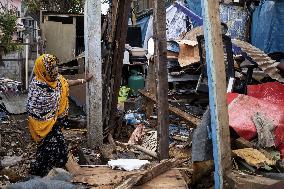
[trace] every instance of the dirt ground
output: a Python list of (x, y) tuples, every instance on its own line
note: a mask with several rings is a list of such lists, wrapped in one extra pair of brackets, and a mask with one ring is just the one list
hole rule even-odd
[[(0, 123), (1, 140), (0, 143), (0, 159), (2, 160), (5, 156), (14, 157), (21, 157), (22, 160), (13, 165), (3, 169), (0, 165), (0, 186), (21, 181), (25, 181), (30, 178), (29, 171), (30, 163), (35, 160), (35, 156), (37, 145), (31, 138), (27, 123), (27, 114), (10, 116), (9, 121)], [(87, 139), (85, 127), (79, 127), (76, 129), (64, 129), (64, 136), (69, 147), (79, 164), (84, 165), (90, 164), (95, 165), (105, 164), (107, 161), (102, 156), (106, 156), (120, 158), (145, 158), (145, 155), (139, 156), (131, 152), (127, 152), (124, 150), (119, 150), (114, 153), (110, 145), (103, 145), (103, 149), (98, 149), (92, 150), (87, 148), (86, 138)], [(187, 169), (192, 169), (190, 157), (191, 157), (191, 144), (187, 142), (176, 142), (176, 145), (173, 145), (170, 150), (170, 158), (182, 158), (189, 159), (187, 163), (183, 166)], [(127, 142), (135, 128), (123, 124), (119, 130), (119, 136), (114, 135), (114, 139), (123, 142)], [(201, 183), (194, 186), (190, 186), (189, 188), (213, 188), (213, 174), (210, 174), (203, 179)], [(82, 116), (82, 111), (78, 108), (72, 105), (70, 109), (70, 117)], [(189, 183), (191, 178), (190, 172), (183, 171), (183, 175)], [(182, 148), (177, 146), (187, 146)], [(108, 147), (110, 148), (108, 152)]]
[[(1, 137), (0, 158), (2, 158), (5, 156), (13, 156), (22, 157), (22, 160), (15, 165), (5, 168), (0, 171), (0, 186), (24, 180), (29, 178), (29, 170), (30, 162), (34, 161), (37, 145), (33, 140), (32, 142), (27, 123), (27, 115), (19, 115), (15, 116), (10, 116), (10, 121), (6, 122), (0, 124)], [(78, 146), (78, 144), (81, 144), (83, 153), (90, 155), (92, 152), (86, 148), (84, 148), (86, 141), (86, 131), (83, 129), (70, 130), (64, 129), (64, 135), (69, 147), (70, 146)]]

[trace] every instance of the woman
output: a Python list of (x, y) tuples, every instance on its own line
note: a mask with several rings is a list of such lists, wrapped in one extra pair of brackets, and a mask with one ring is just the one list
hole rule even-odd
[(67, 147), (61, 130), (67, 123), (67, 118), (69, 103), (68, 105), (69, 86), (79, 85), (89, 81), (92, 77), (87, 77), (86, 79), (70, 80), (66, 80), (63, 76), (58, 73), (58, 60), (55, 56), (48, 54), (44, 54), (36, 60), (34, 70), (34, 77), (31, 82), (29, 87), (28, 102), (27, 108), (28, 110), (28, 123), (31, 135), (34, 140), (39, 143), (39, 145), (36, 154), (36, 161), (31, 164), (31, 175), (45, 176), (53, 167), (64, 167), (67, 161)]

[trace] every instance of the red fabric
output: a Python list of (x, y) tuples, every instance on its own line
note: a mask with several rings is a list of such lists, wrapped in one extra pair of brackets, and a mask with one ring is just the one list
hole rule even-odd
[(265, 115), (269, 119), (273, 121), (276, 126), (274, 133), (275, 133), (275, 143), (281, 154), (284, 158), (284, 97), (284, 85), (276, 82), (271, 83), (267, 83), (259, 85), (254, 85), (248, 86), (248, 95), (245, 95), (233, 93), (228, 93), (227, 97), (229, 117), (229, 123), (230, 127), (234, 129), (238, 135), (246, 139), (246, 140), (250, 140), (257, 136), (256, 128), (252, 120), (252, 116), (258, 112)]
[(277, 104), (282, 105), (284, 106), (284, 85), (278, 82), (271, 82), (262, 84), (258, 85), (249, 85), (248, 88), (248, 94), (246, 95), (251, 96), (260, 99), (265, 100), (269, 102)]

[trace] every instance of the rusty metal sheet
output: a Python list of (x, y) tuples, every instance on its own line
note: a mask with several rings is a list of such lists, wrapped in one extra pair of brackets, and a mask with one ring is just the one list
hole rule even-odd
[(264, 72), (265, 73), (271, 77), (271, 78), (283, 83), (284, 83), (284, 78), (279, 74), (279, 70), (276, 68), (279, 63), (274, 60), (272, 60), (269, 56), (259, 49), (252, 45), (246, 42), (239, 40), (234, 39), (233, 41), (232, 39), (232, 43), (238, 47), (241, 48), (242, 51), (248, 54), (248, 56), (252, 58), (252, 60), (258, 64), (259, 68), (263, 70)]

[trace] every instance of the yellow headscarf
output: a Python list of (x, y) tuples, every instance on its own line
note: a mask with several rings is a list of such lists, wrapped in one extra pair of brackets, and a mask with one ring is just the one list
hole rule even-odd
[(54, 55), (44, 54), (38, 58), (35, 63), (34, 70), (35, 77), (33, 79), (29, 87), (28, 107), (28, 111), (29, 115), (28, 122), (32, 138), (36, 141), (39, 141), (47, 135), (51, 131), (53, 126), (56, 122), (58, 118), (66, 116), (68, 114), (69, 102), (68, 104), (69, 89), (68, 82), (63, 76), (58, 74), (56, 69), (58, 62), (58, 60)]

